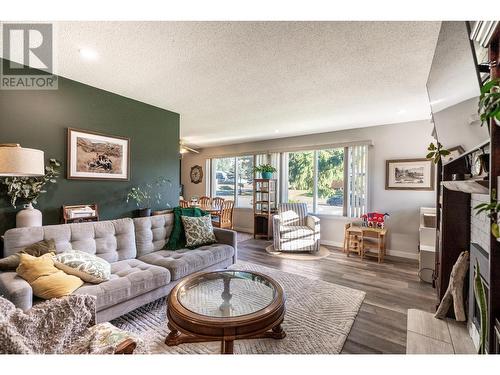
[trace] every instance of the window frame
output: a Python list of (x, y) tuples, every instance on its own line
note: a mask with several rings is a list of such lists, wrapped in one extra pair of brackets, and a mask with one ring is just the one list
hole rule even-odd
[[(312, 214), (322, 217), (343, 218), (350, 218), (349, 202), (348, 199), (351, 199), (350, 184), (352, 178), (351, 173), (350, 158), (351, 148), (358, 146), (367, 146), (365, 153), (365, 201), (364, 210), (369, 211), (369, 149), (370, 143), (353, 143), (334, 145), (326, 145), (300, 148), (288, 150), (284, 149), (273, 152), (279, 155), (278, 164), (279, 195), (277, 203), (288, 202), (288, 195), (289, 188), (288, 184), (289, 154), (300, 152), (313, 152), (313, 199)], [(331, 150), (333, 149), (343, 149), (344, 154), (343, 163), (344, 172), (343, 175), (343, 200), (342, 215), (330, 213), (318, 213), (318, 191), (319, 169), (319, 152), (325, 150)], [(251, 157), (253, 160), (253, 166), (255, 167), (258, 155), (266, 154), (270, 155), (272, 153), (263, 151), (252, 153), (232, 155), (223, 155), (207, 158), (207, 169), (210, 169), (209, 177), (210, 181), (206, 185), (206, 194), (212, 198), (216, 197), (216, 183), (214, 163), (217, 159), (224, 159), (229, 158), (234, 159), (235, 171), (233, 199), (235, 203), (235, 208), (242, 209), (252, 209), (253, 205), (241, 207), (238, 197), (237, 185), (239, 170), (238, 159)], [(252, 177), (255, 178), (255, 172)]]
[[(309, 149), (307, 148), (287, 152), (287, 154), (305, 152), (313, 152), (313, 195), (312, 214), (317, 216), (336, 217), (340, 218), (347, 217), (348, 213), (347, 202), (349, 167), (349, 146), (342, 146), (338, 147), (329, 147)], [(334, 149), (343, 149), (344, 156), (343, 161), (343, 200), (342, 215), (327, 213), (318, 213), (318, 192), (319, 170), (319, 152), (325, 150), (332, 150)], [(284, 162), (289, 163), (288, 154)], [(287, 186), (287, 190), (289, 191), (289, 187)], [(281, 153), (282, 160), (284, 159)], [(288, 199), (288, 193), (286, 195)], [(288, 180), (286, 183), (288, 185)]]
[[(234, 202), (234, 208), (243, 209), (251, 209), (254, 207), (252, 205), (248, 206), (241, 206), (238, 191), (237, 183), (240, 170), (238, 162), (240, 158), (252, 158), (252, 165), (255, 166), (255, 154), (245, 154), (247, 155), (227, 156), (223, 156), (210, 158), (210, 189), (207, 195), (212, 198), (217, 197), (216, 192), (216, 182), (217, 180), (215, 175), (217, 171), (214, 165), (215, 161), (219, 159), (234, 159), (234, 174), (233, 193), (232, 198)], [(253, 177), (255, 175), (252, 173)]]

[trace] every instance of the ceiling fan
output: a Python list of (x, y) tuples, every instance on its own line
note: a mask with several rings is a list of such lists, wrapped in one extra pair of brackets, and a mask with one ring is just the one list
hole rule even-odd
[(184, 145), (182, 140), (179, 141), (180, 149), (180, 153), (183, 154), (190, 152), (192, 152), (198, 154), (199, 154), (199, 151), (188, 146)]

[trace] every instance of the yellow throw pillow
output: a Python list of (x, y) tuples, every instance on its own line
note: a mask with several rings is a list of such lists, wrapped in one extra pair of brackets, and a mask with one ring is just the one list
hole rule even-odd
[(53, 253), (49, 253), (37, 258), (27, 254), (20, 254), (20, 264), (16, 270), (17, 274), (28, 282), (31, 286), (33, 290), (33, 294), (39, 298), (48, 299), (60, 297), (71, 294), (75, 290), (81, 286), (84, 282), (79, 278), (72, 275), (68, 275), (54, 266)]

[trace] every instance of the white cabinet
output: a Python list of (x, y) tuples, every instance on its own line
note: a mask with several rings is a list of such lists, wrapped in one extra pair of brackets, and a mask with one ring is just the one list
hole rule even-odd
[(421, 279), (426, 282), (431, 283), (435, 267), (435, 254), (436, 232), (436, 208), (420, 207), (419, 248), (419, 274)]

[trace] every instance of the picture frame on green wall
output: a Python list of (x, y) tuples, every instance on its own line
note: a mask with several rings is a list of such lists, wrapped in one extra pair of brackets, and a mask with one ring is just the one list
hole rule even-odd
[(92, 180), (115, 180), (128, 181), (130, 177), (130, 139), (125, 137), (110, 135), (82, 129), (68, 128), (67, 135), (67, 179)]

